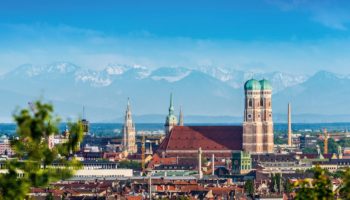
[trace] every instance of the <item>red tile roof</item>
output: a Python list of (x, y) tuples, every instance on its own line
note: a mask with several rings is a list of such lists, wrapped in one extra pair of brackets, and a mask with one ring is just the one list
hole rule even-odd
[(242, 140), (243, 130), (242, 126), (175, 126), (167, 137), (165, 138), (160, 146), (159, 151), (178, 150), (198, 150), (200, 146), (203, 151), (210, 150), (242, 150)]
[(148, 168), (154, 168), (155, 165), (159, 165), (164, 164), (166, 165), (175, 164), (177, 163), (177, 159), (176, 157), (172, 157), (162, 158), (160, 157), (156, 154), (155, 154), (150, 162), (149, 161)]
[(142, 196), (128, 196), (127, 195), (126, 200), (142, 200)]

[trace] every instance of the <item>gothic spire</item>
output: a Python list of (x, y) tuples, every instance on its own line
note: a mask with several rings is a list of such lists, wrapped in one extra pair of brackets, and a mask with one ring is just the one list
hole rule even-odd
[(166, 118), (165, 127), (165, 133), (168, 134), (169, 134), (171, 130), (174, 126), (178, 125), (178, 121), (176, 116), (175, 116), (174, 112), (175, 108), (174, 110), (173, 98), (173, 94), (171, 92), (170, 96), (170, 100), (169, 113)]
[(128, 98), (127, 104), (127, 108), (125, 114), (125, 125), (129, 126), (133, 126), (132, 116), (130, 103), (130, 99)]
[(128, 96), (127, 105), (127, 111), (130, 111), (130, 98)]
[(169, 111), (169, 115), (173, 115), (174, 113), (173, 99), (173, 95), (171, 92), (170, 97), (170, 102)]
[(128, 98), (126, 111), (125, 112), (125, 120), (123, 128), (123, 145), (124, 151), (126, 151), (129, 153), (136, 153), (137, 149), (137, 147), (135, 143), (136, 139), (135, 134), (136, 134), (135, 127), (134, 122), (133, 124), (131, 109), (130, 103), (130, 99)]

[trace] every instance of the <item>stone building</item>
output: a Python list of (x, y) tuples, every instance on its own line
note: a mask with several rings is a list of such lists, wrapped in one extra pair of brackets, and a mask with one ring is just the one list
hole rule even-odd
[(244, 111), (243, 134), (243, 149), (248, 152), (255, 153), (273, 153), (274, 142), (273, 141), (273, 127), (271, 98), (272, 92), (272, 88), (269, 82), (264, 79), (260, 81), (254, 80), (256, 79), (251, 79), (246, 82), (244, 86), (245, 92), (245, 107)]
[(232, 153), (244, 151), (253, 154), (273, 153), (274, 146), (273, 137), (273, 130), (272, 109), (271, 102), (272, 88), (269, 82), (264, 79), (260, 81), (252, 79), (246, 82), (244, 86), (245, 94), (244, 120), (243, 125), (233, 126), (183, 126), (184, 122), (181, 119), (181, 125), (177, 125), (177, 119), (174, 113), (174, 108), (172, 96), (170, 102), (169, 113), (166, 119), (165, 128), (166, 136), (159, 148), (156, 152), (162, 157), (192, 157), (196, 156), (198, 149), (201, 148), (204, 156), (208, 158), (214, 154), (217, 159), (224, 158), (231, 161)]
[(133, 122), (132, 117), (131, 108), (129, 98), (128, 100), (127, 107), (125, 115), (125, 121), (123, 127), (123, 151), (127, 152), (130, 154), (132, 154), (137, 153), (136, 138), (136, 133), (135, 126)]
[(248, 152), (240, 151), (241, 152), (236, 152), (232, 153), (232, 173), (235, 174), (246, 174), (250, 172), (252, 168), (252, 161), (251, 156)]

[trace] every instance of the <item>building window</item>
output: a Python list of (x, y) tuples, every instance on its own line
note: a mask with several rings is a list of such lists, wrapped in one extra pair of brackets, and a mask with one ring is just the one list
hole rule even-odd
[(253, 100), (249, 99), (248, 104), (249, 107), (252, 107), (252, 101)]

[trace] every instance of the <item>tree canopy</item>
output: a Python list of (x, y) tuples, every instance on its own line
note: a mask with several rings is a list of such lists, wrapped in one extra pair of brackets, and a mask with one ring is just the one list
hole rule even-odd
[(307, 179), (301, 180), (295, 183), (294, 187), (296, 188), (296, 195), (295, 199), (298, 200), (310, 199), (313, 200), (327, 200), (334, 199), (333, 185), (332, 184), (330, 177), (328, 176), (326, 171), (317, 166), (313, 169), (314, 175), (313, 179)]
[(75, 169), (80, 168), (80, 163), (72, 156), (74, 151), (78, 150), (80, 142), (83, 137), (83, 126), (79, 119), (77, 123), (69, 123), (70, 134), (65, 142), (53, 146), (49, 144), (50, 138), (59, 133), (58, 126), (60, 121), (58, 117), (53, 115), (54, 110), (52, 104), (43, 103), (37, 100), (32, 106), (27, 109), (23, 109), (15, 113), (13, 117), (17, 125), (16, 132), (17, 136), (15, 140), (11, 141), (11, 147), (15, 153), (14, 157), (6, 161), (5, 168), (7, 172), (0, 174), (0, 200), (20, 200), (24, 199), (32, 187), (44, 187), (54, 181), (66, 179), (72, 176)]

